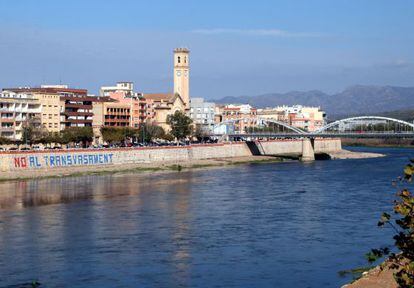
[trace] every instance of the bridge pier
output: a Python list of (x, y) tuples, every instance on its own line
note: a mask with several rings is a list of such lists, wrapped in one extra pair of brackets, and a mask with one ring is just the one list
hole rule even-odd
[(302, 154), (301, 161), (306, 162), (315, 160), (314, 145), (314, 138), (310, 138), (304, 137), (302, 140)]

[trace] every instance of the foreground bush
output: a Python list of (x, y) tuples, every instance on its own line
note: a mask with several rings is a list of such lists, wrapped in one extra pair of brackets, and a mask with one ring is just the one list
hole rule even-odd
[[(396, 198), (394, 202), (393, 215), (387, 213), (383, 213), (377, 226), (389, 225), (395, 231), (394, 240), (394, 247), (391, 249), (387, 247), (378, 249), (373, 249), (366, 255), (369, 262), (373, 262), (382, 257), (388, 255), (388, 260), (381, 265), (381, 269), (388, 267), (395, 270), (394, 277), (399, 286), (403, 288), (414, 288), (414, 198), (411, 192), (406, 188), (400, 188), (396, 195)], [(411, 163), (406, 166), (404, 170), (404, 177), (400, 177), (395, 183), (395, 185), (406, 185), (412, 182), (414, 173), (413, 159)], [(395, 253), (390, 251), (396, 249)]]

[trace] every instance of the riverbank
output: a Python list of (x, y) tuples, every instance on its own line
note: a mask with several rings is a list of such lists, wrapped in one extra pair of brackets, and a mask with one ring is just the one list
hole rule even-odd
[(362, 277), (354, 282), (343, 286), (341, 288), (396, 288), (399, 287), (393, 277), (393, 271), (385, 267), (382, 272), (379, 267), (378, 266), (366, 272), (364, 272)]
[(333, 160), (355, 159), (359, 159), (372, 158), (385, 157), (386, 155), (385, 154), (368, 152), (358, 152), (341, 149), (343, 150), (328, 153)]
[(175, 172), (187, 169), (199, 169), (243, 164), (254, 163), (263, 163), (282, 162), (287, 160), (278, 157), (270, 156), (255, 156), (248, 156), (221, 158), (203, 159), (187, 161), (169, 161), (149, 163), (125, 164), (94, 166), (82, 166), (66, 168), (56, 168), (52, 170), (19, 171), (1, 172), (0, 175), (0, 181), (21, 180), (26, 180), (36, 178), (51, 178), (70, 177), (90, 175), (99, 175), (119, 173), (139, 173), (162, 172)]
[[(59, 168), (50, 169), (28, 170), (11, 171), (5, 172), (0, 172), (0, 181), (21, 180), (26, 180), (36, 178), (49, 178), (72, 177), (90, 175), (98, 175), (120, 173), (140, 173), (163, 172), (174, 172), (191, 169), (200, 169), (254, 163), (271, 163), (289, 161), (291, 160), (273, 156), (262, 156), (252, 155), (250, 156), (243, 156), (219, 158), (201, 159), (196, 159), (185, 161), (168, 161), (147, 163), (121, 164), (93, 166), (79, 166)], [(348, 159), (354, 159), (375, 158), (385, 156), (384, 154), (363, 152), (355, 152), (346, 150), (342, 150), (328, 153), (331, 158), (335, 160)]]

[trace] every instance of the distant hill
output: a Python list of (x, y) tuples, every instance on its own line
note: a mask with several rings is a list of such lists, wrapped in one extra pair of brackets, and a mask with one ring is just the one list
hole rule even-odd
[(368, 86), (359, 85), (350, 87), (339, 93), (330, 95), (317, 90), (307, 91), (296, 91), (285, 93), (273, 93), (254, 96), (226, 97), (215, 100), (215, 102), (224, 104), (231, 103), (247, 103), (259, 108), (270, 107), (281, 105), (293, 105), (297, 104), (313, 106), (319, 106), (326, 111), (328, 115), (347, 115), (376, 114), (389, 111), (406, 110), (414, 107), (414, 87), (375, 86)]
[[(376, 111), (375, 116), (380, 116), (397, 119), (403, 120), (409, 122), (413, 122), (414, 118), (414, 109), (406, 109), (404, 110), (399, 110), (383, 112), (377, 112)], [(358, 116), (362, 116), (362, 114), (346, 115), (342, 114), (342, 115), (338, 114), (336, 115), (330, 116), (329, 119), (331, 121), (342, 119), (348, 117)]]

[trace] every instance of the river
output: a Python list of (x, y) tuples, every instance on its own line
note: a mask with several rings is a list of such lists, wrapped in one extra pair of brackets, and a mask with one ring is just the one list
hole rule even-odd
[(371, 248), (392, 243), (391, 230), (377, 228), (376, 224), (382, 211), (391, 211), (394, 192), (391, 181), (401, 174), (403, 167), (414, 154), (414, 150), (386, 148), (352, 148), (356, 150), (385, 153), (388, 157), (371, 159), (320, 161), (309, 163), (293, 162), (243, 165), (230, 167), (156, 174), (121, 174), (62, 178), (0, 183), (0, 287), (12, 287), (37, 279), (45, 287), (338, 287), (350, 281), (350, 277), (340, 277), (338, 271), (367, 265), (363, 256)]

